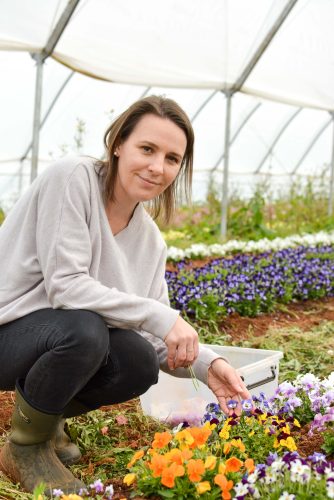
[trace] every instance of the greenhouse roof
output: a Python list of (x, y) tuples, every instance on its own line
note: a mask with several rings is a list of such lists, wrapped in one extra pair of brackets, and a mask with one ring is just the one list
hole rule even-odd
[[(197, 172), (221, 168), (224, 153), (225, 95), (235, 93), (232, 102), (230, 171), (241, 179), (247, 174), (266, 172), (279, 175), (317, 172), (330, 161), (332, 134), (329, 125), (332, 118), (328, 112), (334, 109), (334, 33), (332, 26), (334, 3), (330, 0), (206, 0), (140, 0), (31, 0), (2, 0), (0, 7), (0, 62), (2, 69), (2, 79), (0, 131), (3, 142), (0, 154), (0, 194), (20, 190), (29, 177), (27, 173), (28, 164), (19, 159), (29, 158), (35, 88), (35, 62), (28, 54), (38, 59), (50, 54), (44, 65), (42, 117), (46, 114), (61, 86), (66, 85), (41, 130), (39, 159), (41, 168), (64, 150), (79, 149), (78, 140), (73, 137), (82, 123), (85, 129), (82, 137), (85, 153), (102, 156), (102, 135), (111, 118), (144, 93), (164, 93), (176, 99), (194, 119), (196, 137), (195, 168)], [(57, 40), (55, 31), (64, 19), (66, 11), (70, 12)], [(24, 172), (14, 180), (10, 174)]]

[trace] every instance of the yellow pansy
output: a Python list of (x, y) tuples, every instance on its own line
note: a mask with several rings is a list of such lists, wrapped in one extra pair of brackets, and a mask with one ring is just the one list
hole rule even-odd
[(186, 429), (185, 429), (176, 433), (175, 438), (180, 444), (190, 445), (194, 443), (194, 439), (190, 432)]
[(242, 442), (240, 438), (238, 439), (232, 439), (231, 441), (231, 445), (237, 448), (242, 452), (245, 452), (245, 446)]
[(197, 493), (200, 495), (206, 492), (211, 490), (211, 486), (209, 482), (210, 481), (205, 481), (198, 483), (196, 487)]
[(217, 459), (215, 456), (211, 455), (209, 456), (207, 456), (205, 460), (204, 466), (206, 469), (213, 470), (215, 468)]
[(294, 440), (290, 435), (286, 440), (282, 439), (279, 443), (281, 446), (285, 446), (287, 448), (291, 451), (296, 451), (297, 449), (297, 447)]
[(218, 473), (220, 474), (224, 474), (226, 469), (226, 467), (225, 463), (221, 462), (220, 463), (218, 469)]
[(129, 486), (134, 483), (134, 482), (136, 479), (136, 474), (134, 473), (127, 473), (123, 479), (123, 483), (124, 483), (128, 486)]

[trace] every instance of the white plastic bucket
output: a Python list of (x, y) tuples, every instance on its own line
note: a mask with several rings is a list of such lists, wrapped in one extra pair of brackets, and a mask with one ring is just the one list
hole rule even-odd
[[(206, 385), (198, 380), (199, 388), (196, 389), (191, 379), (178, 378), (160, 371), (158, 383), (152, 387), (144, 394), (140, 398), (143, 413), (151, 416), (160, 420), (176, 423), (186, 420), (190, 423), (198, 423), (203, 415), (207, 404), (218, 401), (212, 392)], [(236, 368), (243, 378), (251, 394), (256, 395), (263, 391), (268, 398), (273, 395), (278, 385), (279, 361), (283, 356), (283, 352), (270, 350), (213, 345), (209, 345), (209, 347), (229, 360), (232, 366)]]

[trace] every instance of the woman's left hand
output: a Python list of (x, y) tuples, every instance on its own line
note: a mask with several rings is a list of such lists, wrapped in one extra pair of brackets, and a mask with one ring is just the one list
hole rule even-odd
[[(241, 400), (250, 399), (252, 398), (240, 376), (234, 368), (221, 358), (218, 358), (212, 362), (208, 370), (208, 386), (214, 393), (219, 403), (221, 408), (226, 415), (231, 415), (233, 412), (240, 416), (241, 412)], [(231, 401), (236, 401), (238, 405), (234, 408), (229, 408), (227, 404)]]

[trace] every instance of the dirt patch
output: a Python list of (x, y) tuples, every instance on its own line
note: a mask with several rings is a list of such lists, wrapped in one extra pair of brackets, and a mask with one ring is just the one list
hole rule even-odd
[(309, 300), (290, 304), (281, 308), (270, 314), (262, 314), (254, 318), (246, 317), (242, 317), (235, 312), (222, 321), (221, 325), (221, 330), (232, 337), (233, 340), (244, 340), (251, 336), (263, 336), (270, 328), (297, 327), (304, 331), (309, 330), (318, 325), (325, 320), (334, 321), (334, 298), (326, 298), (322, 300)]

